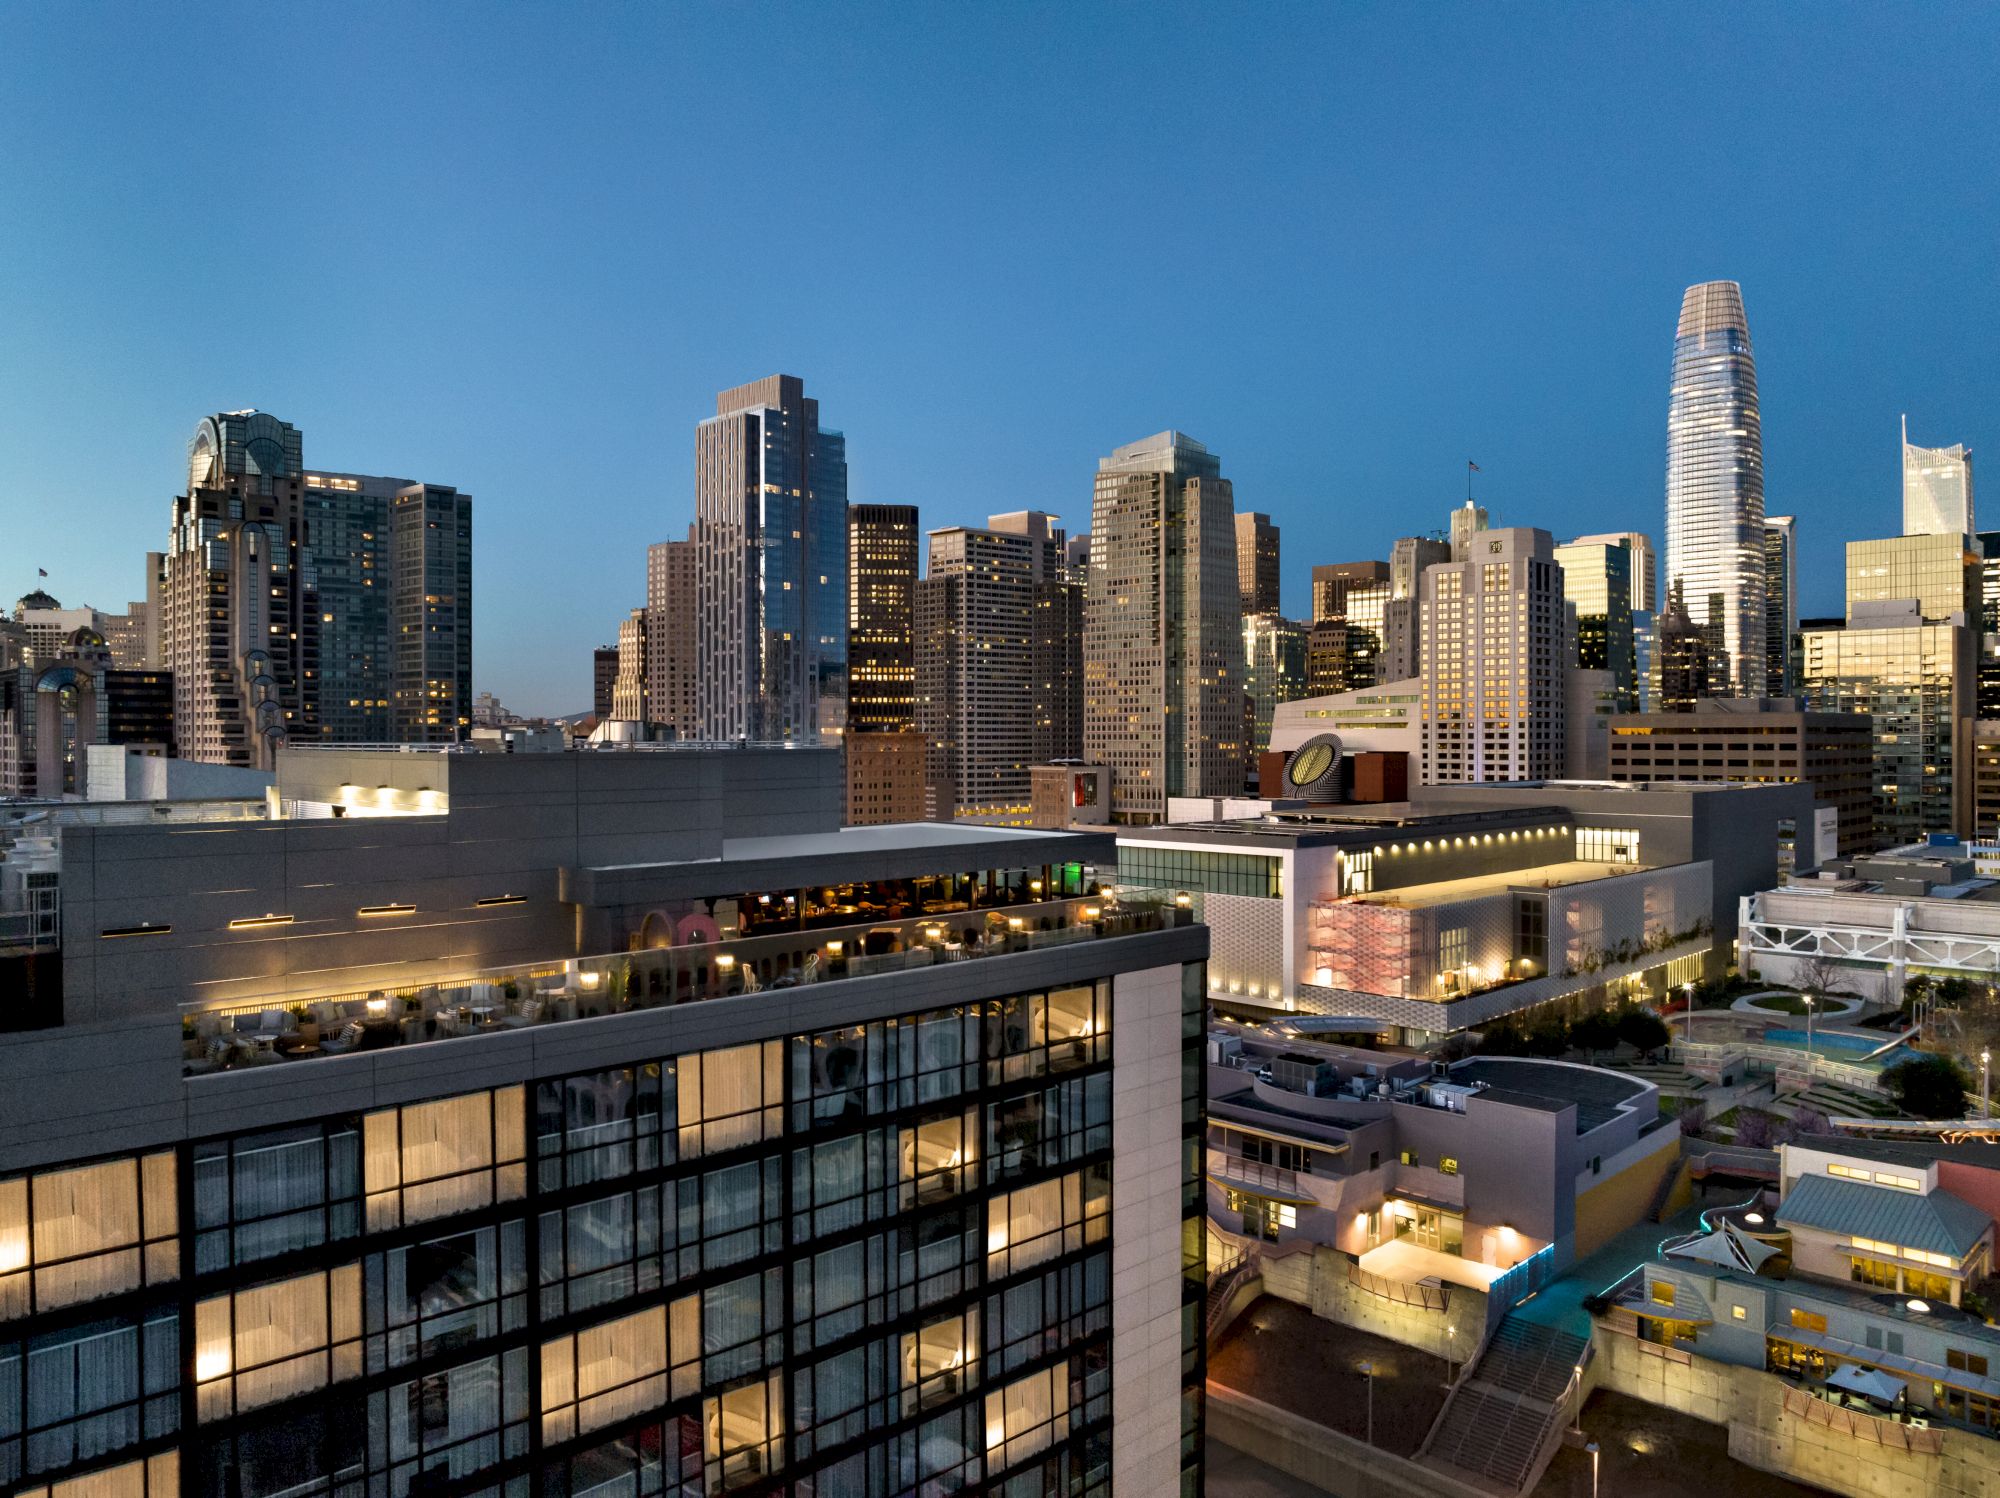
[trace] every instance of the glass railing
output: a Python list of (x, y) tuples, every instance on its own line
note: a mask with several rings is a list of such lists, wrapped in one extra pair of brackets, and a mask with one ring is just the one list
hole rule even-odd
[(183, 1006), (184, 1072), (193, 1075), (438, 1041), (1023, 952), (1192, 924), (1194, 914), (1184, 906), (1103, 895), (808, 930), (792, 930), (694, 944), (477, 970), (449, 980), (344, 992), (309, 998), (285, 996), (211, 1009)]

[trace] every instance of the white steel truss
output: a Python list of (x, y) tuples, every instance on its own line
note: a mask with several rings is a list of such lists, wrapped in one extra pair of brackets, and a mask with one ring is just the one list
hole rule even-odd
[(1807, 959), (1823, 957), (1849, 964), (1880, 966), (1893, 970), (1900, 978), (1911, 968), (1991, 976), (2000, 970), (2000, 937), (1915, 930), (1908, 926), (1909, 908), (1899, 905), (1890, 928), (1769, 921), (1754, 917), (1755, 897), (1745, 897), (1739, 928), (1740, 965), (1748, 965), (1759, 954)]

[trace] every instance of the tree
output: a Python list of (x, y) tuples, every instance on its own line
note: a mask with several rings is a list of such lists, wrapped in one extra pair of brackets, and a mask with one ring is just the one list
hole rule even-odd
[(1798, 970), (1801, 986), (1805, 992), (1815, 997), (1823, 997), (1831, 993), (1834, 984), (1840, 976), (1840, 966), (1836, 958), (1824, 952), (1818, 952), (1804, 960)]
[(1570, 1047), (1571, 1041), (1569, 1028), (1560, 1017), (1552, 1016), (1537, 1023), (1527, 1036), (1527, 1051), (1534, 1056), (1548, 1058), (1561, 1057)]
[(1683, 1137), (1699, 1136), (1706, 1124), (1707, 1116), (1705, 1104), (1690, 1100), (1678, 1116), (1679, 1131)]
[(1584, 1014), (1570, 1028), (1570, 1039), (1577, 1048), (1587, 1053), (1594, 1062), (1599, 1052), (1613, 1049), (1620, 1040), (1619, 1018), (1609, 1011), (1600, 1009)]
[(1671, 1034), (1666, 1024), (1658, 1015), (1647, 1009), (1633, 1008), (1618, 1019), (1618, 1034), (1620, 1039), (1650, 1059), (1656, 1052), (1671, 1044)]
[(1763, 1112), (1747, 1108), (1739, 1108), (1736, 1115), (1734, 1143), (1747, 1148), (1767, 1149), (1772, 1147), (1774, 1133), (1771, 1116)]
[(1819, 1110), (1802, 1104), (1795, 1110), (1790, 1123), (1789, 1136), (1794, 1139), (1828, 1135), (1833, 1131), (1829, 1117)]
[(1967, 1093), (1972, 1080), (1955, 1061), (1945, 1055), (1931, 1054), (1905, 1061), (1884, 1073), (1883, 1080), (1892, 1097), (1903, 1111), (1928, 1120), (1964, 1117)]

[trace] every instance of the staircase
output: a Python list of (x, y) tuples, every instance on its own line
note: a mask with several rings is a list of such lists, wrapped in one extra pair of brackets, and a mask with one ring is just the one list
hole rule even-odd
[(1479, 1486), (1518, 1495), (1540, 1471), (1553, 1434), (1560, 1430), (1572, 1384), (1588, 1354), (1589, 1338), (1510, 1316), (1493, 1333), (1479, 1359), (1458, 1382), (1432, 1430), (1421, 1456), (1425, 1462), (1479, 1479)]

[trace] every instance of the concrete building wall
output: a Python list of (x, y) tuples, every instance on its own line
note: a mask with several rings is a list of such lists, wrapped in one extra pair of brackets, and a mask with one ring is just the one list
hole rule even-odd
[(1181, 1263), (1161, 1245), (1181, 1230), (1182, 1106), (1181, 970), (1179, 964), (1126, 974), (1113, 985), (1113, 1025), (1117, 1045), (1112, 1098), (1112, 1355), (1116, 1371), (1112, 1393), (1112, 1462), (1114, 1483), (1119, 1492), (1176, 1492), (1180, 1466)]

